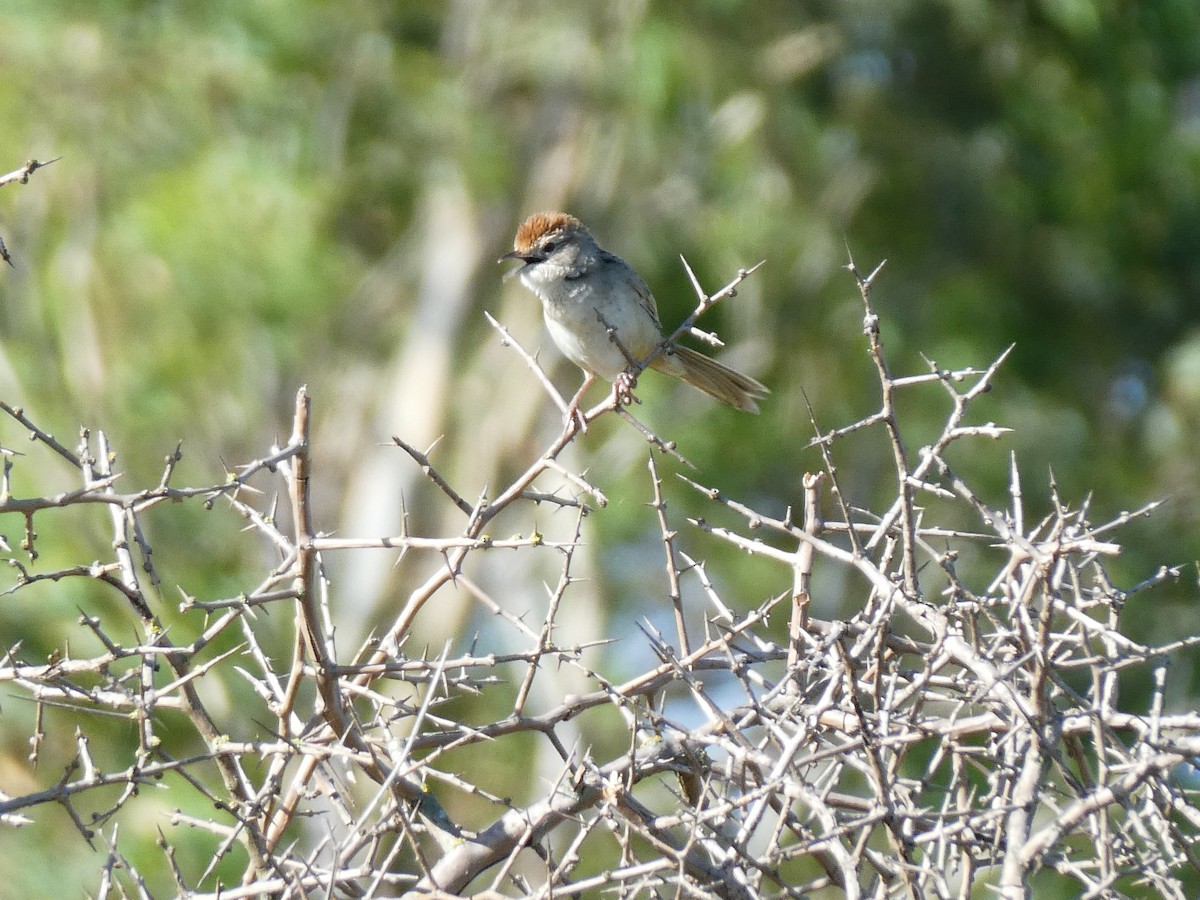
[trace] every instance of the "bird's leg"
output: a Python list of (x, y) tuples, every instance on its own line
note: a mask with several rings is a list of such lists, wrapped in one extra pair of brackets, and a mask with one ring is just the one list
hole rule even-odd
[(567, 425), (574, 419), (578, 421), (581, 431), (587, 432), (587, 422), (580, 405), (585, 393), (597, 377), (592, 372), (586, 372), (584, 381), (569, 403), (566, 409), (565, 418)]

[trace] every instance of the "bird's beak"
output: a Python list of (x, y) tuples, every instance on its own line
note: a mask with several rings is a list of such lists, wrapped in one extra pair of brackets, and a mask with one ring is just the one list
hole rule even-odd
[(519, 274), (532, 261), (532, 258), (521, 254), (515, 250), (505, 254), (498, 259), (496, 263), (503, 263), (511, 259), (516, 259), (521, 261), (522, 265), (507, 271), (503, 276), (504, 281), (509, 280)]

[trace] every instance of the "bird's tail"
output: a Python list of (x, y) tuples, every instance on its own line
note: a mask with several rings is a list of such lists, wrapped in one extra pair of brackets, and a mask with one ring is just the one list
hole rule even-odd
[(677, 346), (658, 357), (650, 364), (652, 368), (678, 378), (724, 403), (739, 410), (754, 413), (759, 411), (757, 401), (769, 393), (769, 389), (755, 379), (738, 372), (707, 356), (685, 347)]

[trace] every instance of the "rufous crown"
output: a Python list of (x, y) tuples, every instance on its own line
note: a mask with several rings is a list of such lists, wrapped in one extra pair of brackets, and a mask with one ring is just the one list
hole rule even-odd
[(514, 250), (519, 254), (528, 254), (545, 235), (558, 231), (585, 230), (577, 218), (564, 212), (538, 212), (528, 217), (518, 228), (514, 242)]

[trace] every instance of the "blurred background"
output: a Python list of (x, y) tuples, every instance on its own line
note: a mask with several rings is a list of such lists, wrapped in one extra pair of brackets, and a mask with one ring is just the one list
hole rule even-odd
[[(62, 155), (27, 184), (0, 189), (0, 231), (16, 265), (0, 271), (0, 395), (72, 445), (81, 424), (109, 434), (127, 490), (157, 484), (166, 454), (184, 442), (175, 484), (213, 484), (287, 435), (295, 390), (306, 383), (314, 399), (318, 528), (344, 537), (398, 534), (404, 510), (414, 534), (455, 534), (462, 522), (389, 439), (394, 434), (424, 450), (467, 499), (497, 490), (524, 469), (560, 427), (560, 413), (482, 314), (496, 315), (569, 397), (580, 379), (543, 332), (539, 305), (495, 264), (527, 213), (560, 207), (582, 217), (604, 246), (631, 261), (655, 292), (664, 324), (672, 328), (696, 302), (678, 257), (683, 253), (710, 292), (759, 259), (767, 264), (704, 323), (728, 343), (722, 358), (773, 388), (760, 417), (741, 415), (651, 373), (640, 384), (638, 415), (698, 466), (698, 479), (775, 516), (797, 501), (802, 473), (820, 468), (807, 403), (824, 430), (867, 416), (879, 403), (846, 252), (866, 271), (887, 258), (873, 295), (894, 372), (987, 365), (1012, 343), (1016, 347), (971, 418), (1013, 427), (1004, 442), (958, 445), (956, 464), (994, 507), (1008, 504), (1009, 453), (1017, 454), (1029, 522), (1048, 512), (1051, 476), (1069, 506), (1090, 502), (1093, 522), (1166, 496), (1163, 510), (1115, 535), (1126, 551), (1109, 572), (1117, 585), (1135, 585), (1162, 564), (1183, 565), (1183, 580), (1131, 601), (1126, 629), (1143, 642), (1197, 633), (1200, 366), (1200, 7), (1192, 0), (1115, 4), (1094, 0), (834, 2), (456, 0), (452, 2), (5, 2), (0, 5), (0, 171)], [(612, 501), (585, 521), (587, 583), (570, 596), (573, 637), (626, 636), (596, 664), (614, 678), (651, 658), (633, 623), (644, 615), (667, 627), (661, 545), (652, 515), (644, 440), (615, 421), (593, 428), (568, 455)], [(154, 510), (147, 520), (168, 610), (182, 595), (219, 598), (254, 586), (271, 549), (239, 535), (240, 520), (196, 506)], [(363, 551), (328, 560), (343, 652), (387, 621), (438, 560), (396, 563), (395, 555)], [(0, 600), (2, 639), (34, 660), (69, 643), (80, 608), (121, 609), (109, 590), (66, 583)], [(690, 533), (683, 548), (708, 562), (726, 596), (752, 606), (788, 587), (791, 576)], [(490, 556), (476, 577), (537, 622), (560, 564), (551, 554), (533, 578), (528, 555)], [(880, 433), (839, 445), (839, 476), (852, 502), (868, 508), (895, 494)], [(44, 569), (109, 553), (103, 519), (40, 519)], [(447, 593), (417, 619), (421, 644), (463, 646), (490, 625), (466, 597)], [(0, 790), (28, 753), (30, 703), (0, 697)], [(948, 409), (938, 387), (903, 397), (909, 451), (936, 437)], [(13, 489), (24, 496), (76, 486), (60, 460), (19, 461)], [(815, 614), (846, 618), (861, 600), (857, 586), (819, 582)], [(504, 520), (509, 533), (569, 535), (572, 517), (543, 507), (541, 518)], [(1188, 657), (1171, 669), (1171, 706), (1194, 709), (1200, 678)], [(664, 462), (674, 525), (702, 508)], [(0, 422), (0, 442), (15, 447), (24, 437), (14, 422)], [(22, 521), (0, 521), (15, 548)], [(93, 859), (70, 878), (92, 885)]]

